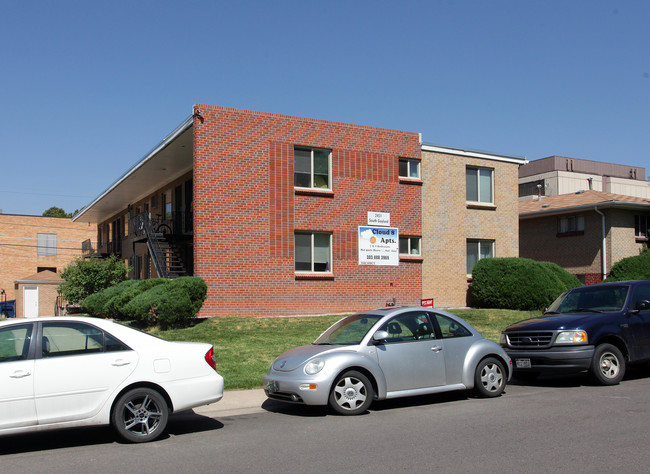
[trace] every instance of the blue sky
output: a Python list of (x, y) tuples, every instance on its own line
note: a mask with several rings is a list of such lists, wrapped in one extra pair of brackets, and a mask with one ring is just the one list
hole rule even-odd
[(501, 1), (337, 1), (138, 1), (0, 0), (0, 208), (4, 213), (39, 215), (53, 205), (70, 212), (88, 204), (191, 114), (192, 104), (202, 103), (420, 132), (425, 142), (523, 156), (530, 160), (557, 155), (644, 167), (650, 175), (650, 1), (533, 0)]

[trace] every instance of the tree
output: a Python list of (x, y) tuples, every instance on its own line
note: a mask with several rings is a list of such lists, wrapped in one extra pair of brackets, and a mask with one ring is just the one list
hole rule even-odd
[(58, 289), (64, 299), (70, 303), (78, 303), (88, 296), (102, 290), (126, 280), (129, 269), (125, 263), (119, 260), (117, 256), (113, 255), (104, 260), (97, 257), (85, 258), (79, 258), (77, 259), (60, 272), (60, 276), (65, 280)]
[(65, 210), (61, 208), (54, 206), (43, 212), (42, 216), (49, 217), (72, 217), (72, 216), (65, 212)]

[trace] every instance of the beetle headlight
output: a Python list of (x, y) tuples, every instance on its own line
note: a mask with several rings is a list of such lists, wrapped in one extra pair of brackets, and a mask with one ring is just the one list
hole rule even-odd
[(555, 343), (560, 344), (582, 344), (588, 341), (586, 332), (582, 330), (578, 330), (574, 331), (565, 331), (561, 332), (557, 335)]
[(325, 360), (321, 358), (316, 358), (306, 363), (304, 370), (306, 374), (310, 375), (314, 375), (321, 371), (325, 364)]

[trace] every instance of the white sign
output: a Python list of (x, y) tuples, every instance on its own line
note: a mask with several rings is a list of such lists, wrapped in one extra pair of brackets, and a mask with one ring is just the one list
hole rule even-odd
[(381, 227), (373, 227), (359, 226), (358, 236), (359, 242), (359, 265), (392, 266), (399, 266), (399, 234), (397, 228)]
[(368, 226), (390, 226), (390, 213), (385, 213), (368, 211), (367, 216), (368, 216), (367, 223)]

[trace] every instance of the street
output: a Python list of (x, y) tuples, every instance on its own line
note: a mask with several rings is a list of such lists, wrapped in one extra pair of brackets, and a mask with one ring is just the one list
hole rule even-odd
[(0, 438), (2, 473), (37, 472), (278, 472), (423, 472), (427, 471), (450, 472), (646, 472), (650, 459), (647, 430), (650, 420), (647, 403), (650, 398), (650, 369), (631, 370), (623, 383), (612, 387), (593, 386), (585, 377), (544, 378), (534, 384), (510, 384), (501, 398), (480, 399), (461, 392), (375, 403), (369, 413), (356, 417), (335, 416), (320, 408), (285, 405), (270, 401), (264, 402), (262, 411), (237, 416), (209, 417), (189, 412), (171, 417), (166, 435), (156, 442), (140, 445), (120, 444), (110, 428), (89, 428)]

